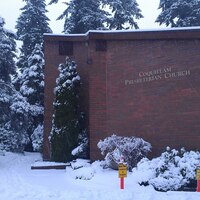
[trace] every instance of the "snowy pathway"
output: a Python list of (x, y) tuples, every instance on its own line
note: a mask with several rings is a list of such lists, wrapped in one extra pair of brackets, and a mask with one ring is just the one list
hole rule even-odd
[(8, 153), (4, 156), (0, 156), (0, 200), (178, 200), (200, 200), (200, 193), (192, 192), (166, 192), (168, 193), (156, 192), (152, 187), (140, 187), (134, 183), (130, 175), (125, 181), (125, 190), (119, 190), (119, 180), (115, 171), (109, 171), (95, 174), (95, 176), (89, 181), (75, 179), (71, 169), (66, 170), (31, 170), (30, 167), (36, 159), (41, 159), (39, 154), (34, 154), (26, 153), (25, 155)]

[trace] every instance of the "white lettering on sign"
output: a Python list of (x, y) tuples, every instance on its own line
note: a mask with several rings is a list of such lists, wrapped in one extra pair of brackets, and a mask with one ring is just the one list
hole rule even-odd
[(190, 70), (176, 71), (171, 67), (167, 67), (162, 69), (157, 69), (145, 72), (142, 71), (138, 73), (138, 78), (128, 80), (125, 80), (125, 85), (133, 85), (138, 84), (145, 83), (162, 80), (176, 79), (177, 78), (189, 76), (191, 75), (191, 71)]
[(145, 72), (139, 72), (139, 77), (149, 77), (157, 75), (163, 74), (168, 72), (169, 74), (172, 70), (172, 68), (170, 67), (166, 67), (168, 68), (160, 69), (156, 69), (151, 71)]

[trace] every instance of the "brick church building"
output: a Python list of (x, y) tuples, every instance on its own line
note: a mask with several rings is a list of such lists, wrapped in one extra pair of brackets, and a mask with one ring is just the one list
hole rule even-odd
[(86, 115), (90, 142), (90, 158), (93, 160), (100, 158), (100, 152), (97, 147), (98, 141), (112, 134), (141, 137), (152, 144), (152, 155), (159, 155), (168, 146), (175, 148), (179, 148), (184, 147), (188, 150), (200, 150), (200, 29), (196, 28), (186, 29), (183, 28), (179, 29), (175, 29), (140, 31), (90, 31), (86, 34), (74, 35), (57, 35), (45, 34), (45, 107), (44, 130), (44, 160), (50, 159), (50, 146), (48, 138), (51, 130), (51, 123), (52, 121), (55, 81), (58, 76), (58, 64), (65, 62), (66, 55), (70, 57), (77, 63), (77, 69), (81, 77), (81, 100), (82, 106)]

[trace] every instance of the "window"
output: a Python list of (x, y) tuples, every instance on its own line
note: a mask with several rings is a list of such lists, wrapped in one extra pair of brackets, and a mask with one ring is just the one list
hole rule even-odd
[(59, 41), (59, 55), (70, 55), (68, 56), (73, 55), (73, 42), (67, 41)]
[(97, 40), (96, 41), (96, 51), (106, 51), (107, 49), (107, 41), (105, 40), (99, 39)]

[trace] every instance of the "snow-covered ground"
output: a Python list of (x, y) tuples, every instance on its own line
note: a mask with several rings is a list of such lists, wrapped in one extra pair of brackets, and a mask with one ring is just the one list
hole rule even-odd
[[(5, 156), (0, 155), (0, 200), (178, 200), (200, 200), (200, 193), (194, 192), (156, 192), (150, 185), (149, 187), (139, 186), (133, 178), (138, 176), (129, 173), (127, 178), (125, 180), (125, 189), (120, 191), (119, 184), (118, 172), (113, 170), (103, 169), (99, 166), (99, 162), (92, 165), (86, 164), (84, 167), (74, 171), (71, 167), (67, 167), (66, 170), (31, 170), (31, 165), (37, 160), (41, 161), (41, 155), (37, 153), (25, 153), (24, 155), (20, 154), (6, 153)], [(89, 180), (82, 180), (84, 179), (91, 179)]]

